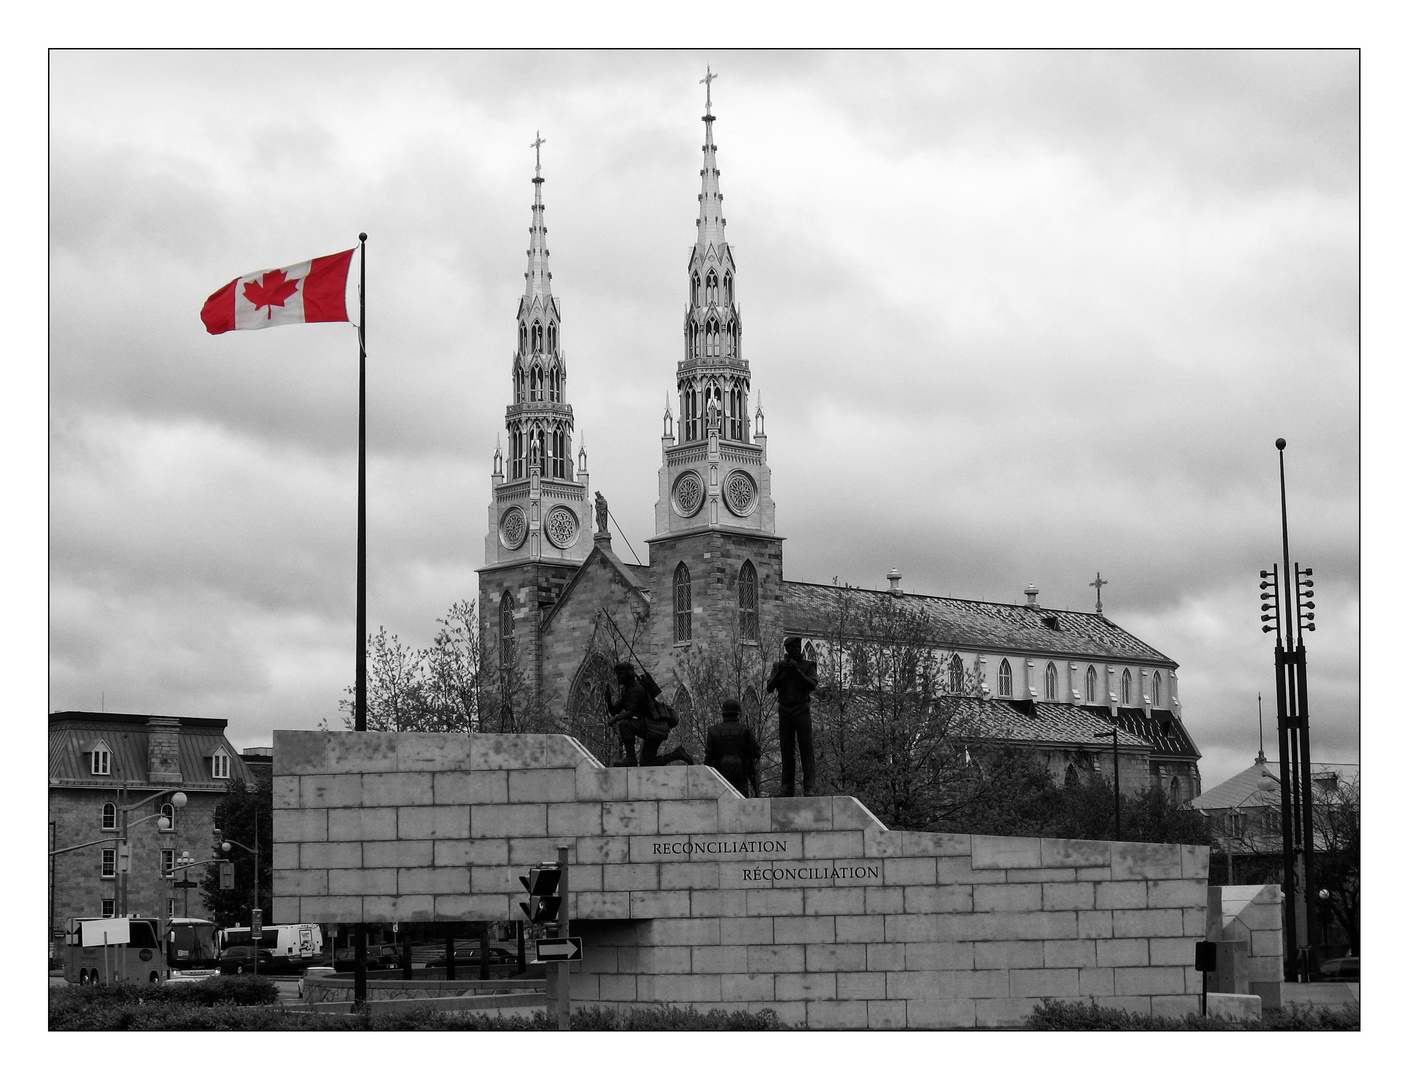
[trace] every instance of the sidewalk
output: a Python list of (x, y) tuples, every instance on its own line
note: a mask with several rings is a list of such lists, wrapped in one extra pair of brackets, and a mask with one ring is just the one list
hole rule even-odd
[(1282, 999), (1284, 1006), (1297, 1005), (1311, 1005), (1335, 1007), (1358, 1003), (1360, 999), (1360, 984), (1347, 982), (1327, 982), (1303, 983), (1285, 982), (1282, 986)]

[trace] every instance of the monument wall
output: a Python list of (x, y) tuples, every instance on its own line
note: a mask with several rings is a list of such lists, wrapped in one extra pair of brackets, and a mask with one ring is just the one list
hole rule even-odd
[(283, 919), (326, 923), (512, 919), (520, 916), (521, 873), (569, 847), (572, 934), (583, 939), (585, 960), (572, 966), (573, 1001), (621, 1007), (662, 1004), (776, 1010), (784, 1021), (819, 1028), (1015, 1027), (1042, 997), (1083, 999), (1160, 1015), (1197, 1011), (1201, 977), (1193, 969), (1194, 944), (1206, 934), (1207, 848), (1087, 841), (890, 831), (853, 797), (744, 799), (714, 770), (704, 766), (607, 769), (568, 736), (275, 731), (274, 890)]

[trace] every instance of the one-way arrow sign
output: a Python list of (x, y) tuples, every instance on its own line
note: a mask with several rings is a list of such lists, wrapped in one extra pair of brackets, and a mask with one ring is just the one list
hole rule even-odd
[(536, 963), (578, 961), (583, 955), (581, 938), (574, 937), (564, 938), (542, 938), (536, 942)]

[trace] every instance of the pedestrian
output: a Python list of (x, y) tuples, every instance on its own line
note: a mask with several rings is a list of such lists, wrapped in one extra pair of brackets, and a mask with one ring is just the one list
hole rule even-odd
[(803, 777), (803, 795), (813, 795), (815, 777), (810, 698), (818, 683), (815, 663), (804, 658), (801, 651), (801, 638), (791, 635), (784, 642), (785, 658), (775, 663), (766, 685), (766, 691), (778, 694), (779, 733), (782, 762), (782, 797), (792, 797), (795, 792), (795, 771), (794, 746), (801, 757)]
[(707, 734), (705, 764), (715, 768), (742, 794), (748, 798), (750, 785), (755, 798), (760, 794), (758, 772), (759, 744), (752, 730), (741, 722), (741, 705), (736, 699), (726, 699), (721, 704), (721, 721), (710, 727)]
[(693, 758), (680, 746), (660, 759), (656, 755), (658, 749), (668, 736), (670, 727), (667, 721), (657, 716), (650, 695), (637, 677), (630, 663), (622, 662), (615, 665), (614, 672), (621, 689), (621, 696), (615, 699), (608, 688), (604, 688), (608, 713), (617, 720), (616, 726), (624, 752), (623, 759), (613, 762), (613, 767), (637, 766), (638, 762), (635, 745), (637, 737), (642, 740), (639, 763), (644, 766), (663, 765), (678, 760), (687, 765), (693, 765)]

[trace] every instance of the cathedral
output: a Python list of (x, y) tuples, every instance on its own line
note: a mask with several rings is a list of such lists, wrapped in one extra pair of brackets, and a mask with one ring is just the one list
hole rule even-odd
[[(561, 730), (576, 736), (599, 757), (611, 751), (600, 700), (615, 660), (628, 659), (651, 673), (682, 717), (680, 741), (687, 745), (716, 719), (720, 672), (733, 672), (727, 695), (742, 699), (746, 721), (769, 733), (764, 678), (785, 634), (803, 638), (805, 655), (818, 662), (819, 698), (866, 679), (865, 652), (846, 643), (893, 633), (897, 618), (922, 638), (927, 693), (950, 696), (976, 742), (1020, 747), (1042, 757), (1058, 781), (1072, 768), (1115, 772), (1122, 792), (1161, 784), (1178, 804), (1200, 794), (1199, 753), (1182, 722), (1175, 662), (1102, 616), (1098, 586), (1095, 612), (1044, 609), (1031, 585), (1021, 605), (908, 594), (894, 570), (884, 591), (786, 580), (761, 408), (750, 413), (750, 363), (743, 357), (738, 270), (726, 238), (708, 73), (697, 234), (686, 273), (682, 352), (674, 373), (678, 405), (663, 416), (654, 532), (646, 565), (623, 561), (613, 550), (606, 501), (590, 487), (585, 450), (575, 454), (560, 315), (548, 267), (540, 138), (536, 142), (526, 284), (518, 305), (505, 443), (494, 454), (484, 562), (478, 573), (481, 640), (489, 671), (496, 672), (499, 719), (508, 730)], [(888, 631), (865, 613), (889, 612)]]

